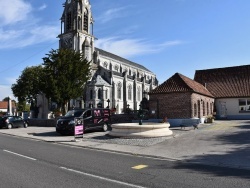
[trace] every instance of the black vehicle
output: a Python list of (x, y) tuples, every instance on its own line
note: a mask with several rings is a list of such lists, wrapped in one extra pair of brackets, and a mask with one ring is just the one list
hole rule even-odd
[(71, 110), (64, 116), (57, 120), (56, 127), (56, 132), (61, 134), (64, 135), (74, 135), (74, 132), (75, 118), (83, 118), (84, 124), (84, 130), (93, 129), (101, 129), (105, 132), (111, 129), (110, 110), (111, 109), (98, 108), (95, 108), (91, 109), (83, 109)]
[(13, 128), (22, 127), (27, 128), (28, 126), (28, 124), (22, 117), (18, 116), (3, 116), (0, 120), (0, 128), (6, 128), (10, 129)]

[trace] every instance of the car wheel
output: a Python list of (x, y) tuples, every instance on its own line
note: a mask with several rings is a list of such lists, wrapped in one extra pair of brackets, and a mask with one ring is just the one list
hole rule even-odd
[(12, 124), (8, 124), (7, 127), (8, 129), (12, 129)]
[(108, 131), (108, 124), (106, 123), (104, 123), (102, 128), (104, 132)]
[(25, 121), (24, 126), (25, 129), (26, 127), (27, 129), (28, 125)]

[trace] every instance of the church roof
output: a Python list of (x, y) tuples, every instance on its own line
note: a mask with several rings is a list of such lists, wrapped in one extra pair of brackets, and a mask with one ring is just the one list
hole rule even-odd
[(139, 64), (133, 62), (121, 57), (111, 53), (98, 48), (95, 48), (96, 51), (99, 51), (99, 54), (103, 56), (105, 56), (109, 58), (111, 58), (118, 61), (128, 64), (128, 65), (136, 67), (141, 69), (152, 73), (153, 72), (149, 70), (145, 67)]
[(197, 82), (179, 73), (175, 73), (173, 76), (160, 85), (150, 92), (150, 94), (159, 94), (172, 93), (177, 92), (175, 93), (186, 92), (193, 92), (197, 93), (211, 97), (213, 97), (213, 96), (204, 86)]
[(106, 86), (110, 86), (110, 84), (103, 79), (101, 75), (97, 75), (97, 77), (94, 77), (90, 83), (89, 85), (104, 86), (102, 85)]
[(244, 66), (240, 66), (221, 68), (214, 69), (200, 70), (196, 70), (195, 76), (194, 80), (202, 84), (206, 85), (206, 87), (216, 98), (233, 97), (249, 97), (250, 95), (250, 65), (242, 65)]

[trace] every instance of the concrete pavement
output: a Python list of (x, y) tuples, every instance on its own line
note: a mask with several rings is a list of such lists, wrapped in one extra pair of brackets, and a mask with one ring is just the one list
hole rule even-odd
[(199, 163), (220, 166), (226, 166), (235, 168), (250, 169), (250, 120), (237, 120), (233, 121), (216, 121), (212, 124), (206, 124), (200, 125), (198, 130), (194, 130), (191, 126), (182, 130), (178, 127), (170, 128), (173, 132), (173, 136), (165, 138), (128, 139), (124, 138), (115, 138), (107, 136), (107, 133), (101, 132), (89, 132), (84, 134), (83, 138), (78, 138), (76, 142), (73, 136), (62, 136), (56, 133), (54, 127), (33, 127), (13, 129), (0, 129), (0, 133), (34, 139), (61, 144), (65, 144), (73, 146), (118, 152), (161, 158), (161, 159), (182, 161), (194, 163)]

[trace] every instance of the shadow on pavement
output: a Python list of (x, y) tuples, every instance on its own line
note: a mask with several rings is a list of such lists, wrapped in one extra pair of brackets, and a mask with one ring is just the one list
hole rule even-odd
[(54, 131), (50, 132), (46, 132), (38, 133), (27, 133), (34, 136), (43, 137), (48, 137), (61, 136), (60, 134)]
[[(214, 140), (217, 140), (219, 144), (225, 147), (228, 145), (234, 146), (224, 154), (208, 154), (200, 155), (188, 160), (190, 163), (187, 162), (183, 163), (177, 163), (175, 168), (181, 169), (185, 169), (193, 171), (200, 173), (212, 174), (216, 176), (232, 176), (242, 178), (250, 178), (250, 121), (241, 121), (241, 124), (237, 125), (231, 132), (225, 132), (221, 134), (214, 137)], [(194, 163), (205, 161), (209, 164), (215, 165), (216, 166), (197, 165)], [(215, 161), (220, 161), (222, 162), (216, 164)], [(239, 168), (236, 171), (235, 168)]]

